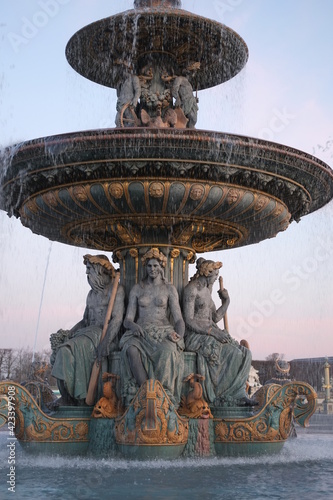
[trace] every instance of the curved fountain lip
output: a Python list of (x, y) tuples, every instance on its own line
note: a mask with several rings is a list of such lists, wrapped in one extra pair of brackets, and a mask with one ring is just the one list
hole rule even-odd
[(79, 30), (69, 41), (66, 48), (66, 56), (69, 63), (78, 73), (92, 81), (116, 89), (121, 82), (126, 63), (133, 66), (134, 72), (139, 73), (147, 62), (146, 57), (155, 56), (159, 58), (163, 57), (172, 62), (173, 70), (180, 73), (195, 62), (204, 62), (204, 71), (197, 71), (195, 75), (187, 75), (194, 89), (200, 90), (218, 85), (234, 77), (245, 65), (248, 59), (248, 48), (243, 39), (234, 31), (221, 23), (175, 8), (158, 7), (131, 10), (97, 21)]
[(270, 238), (287, 228), (290, 222), (318, 209), (333, 198), (333, 173), (329, 166), (312, 156), (295, 149), (259, 139), (224, 133), (187, 129), (122, 128), (114, 129), (91, 130), (36, 139), (8, 149), (5, 155), (11, 162), (7, 168), (0, 185), (0, 208), (21, 218), (22, 223), (34, 232), (63, 243), (111, 251), (119, 248), (144, 245), (154, 240), (158, 231), (160, 245), (174, 245), (200, 252), (243, 246)]

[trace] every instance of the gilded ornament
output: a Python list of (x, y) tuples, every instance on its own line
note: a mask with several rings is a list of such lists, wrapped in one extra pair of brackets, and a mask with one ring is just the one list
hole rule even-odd
[(238, 190), (234, 189), (230, 189), (227, 196), (227, 201), (229, 205), (235, 204), (239, 199), (241, 195), (241, 192)]
[(49, 191), (43, 195), (43, 199), (48, 205), (52, 207), (56, 207), (58, 204), (58, 202), (56, 194), (54, 191)]
[(164, 187), (162, 183), (158, 182), (154, 182), (150, 184), (149, 189), (149, 193), (151, 197), (155, 198), (159, 198), (163, 197), (164, 191)]
[(130, 405), (123, 416), (116, 420), (116, 442), (119, 444), (129, 444), (137, 446), (144, 445), (180, 445), (187, 443), (188, 433), (188, 421), (180, 416), (177, 412), (174, 405), (170, 400), (159, 381), (155, 380), (147, 380), (141, 387)]
[(308, 421), (315, 410), (317, 396), (312, 387), (305, 383), (299, 382), (291, 382), (282, 386), (277, 384), (272, 384), (262, 387), (255, 393), (254, 398), (259, 402), (260, 408), (259, 412), (252, 417), (243, 419), (243, 420), (227, 418), (220, 421), (216, 424), (215, 431), (215, 443), (221, 443), (244, 442), (275, 442), (284, 441), (289, 437), (292, 426), (292, 416), (301, 425), (306, 426)]
[(171, 249), (170, 256), (173, 258), (178, 258), (180, 254), (180, 250), (178, 249), (173, 249), (172, 251)]
[(103, 396), (96, 404), (93, 410), (92, 414), (92, 418), (114, 418), (119, 416), (123, 411), (121, 403), (116, 394), (114, 385), (119, 376), (114, 374), (106, 373), (106, 372), (102, 374), (103, 386)]
[(203, 391), (201, 381), (205, 379), (205, 377), (199, 374), (193, 374), (193, 373), (184, 379), (184, 382), (189, 382), (190, 389), (187, 395), (182, 397), (180, 406), (178, 412), (180, 415), (195, 419), (200, 418), (205, 419), (214, 418), (210, 410), (208, 403), (204, 400), (203, 395)]
[(163, 268), (165, 268), (167, 263), (167, 259), (165, 255), (157, 248), (151, 248), (150, 250), (145, 253), (141, 259), (143, 267), (144, 266), (145, 266), (147, 261), (151, 259), (158, 259), (160, 262)]
[(267, 197), (263, 196), (257, 196), (256, 199), (254, 207), (255, 211), (260, 211), (264, 209), (268, 204), (269, 203), (269, 199)]
[(122, 198), (124, 191), (122, 184), (118, 183), (111, 183), (109, 187), (109, 189), (110, 195), (116, 199), (118, 199)]
[(134, 258), (138, 257), (138, 250), (135, 248), (133, 248), (129, 250), (129, 252), (130, 256)]
[(84, 202), (88, 200), (88, 196), (86, 187), (82, 185), (78, 185), (73, 187), (73, 195), (76, 200), (80, 202)]
[(190, 194), (190, 198), (195, 201), (200, 200), (202, 197), (204, 193), (204, 187), (200, 184), (194, 184), (191, 189)]

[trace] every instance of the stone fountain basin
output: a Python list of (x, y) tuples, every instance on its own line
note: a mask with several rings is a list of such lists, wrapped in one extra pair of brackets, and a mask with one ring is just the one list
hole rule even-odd
[(152, 58), (169, 69), (173, 68), (176, 74), (180, 74), (195, 62), (202, 62), (202, 67), (193, 74), (186, 75), (195, 90), (199, 90), (216, 86), (232, 78), (240, 72), (248, 60), (248, 48), (243, 39), (235, 32), (223, 24), (180, 9), (159, 6), (155, 8), (130, 10), (95, 22), (79, 30), (69, 41), (66, 48), (66, 56), (69, 63), (78, 73), (92, 81), (116, 89), (122, 80), (126, 62), (130, 61), (137, 75), (147, 64), (151, 64)]
[(290, 222), (318, 209), (333, 198), (333, 172), (325, 163), (306, 153), (271, 142), (236, 135), (198, 130), (126, 128), (84, 131), (32, 140), (5, 150), (2, 155), (3, 171), (0, 188), (0, 208), (21, 219), (22, 224), (35, 233), (63, 243), (106, 251), (156, 244), (171, 245), (186, 248), (198, 253), (252, 244), (276, 235), (287, 228)]

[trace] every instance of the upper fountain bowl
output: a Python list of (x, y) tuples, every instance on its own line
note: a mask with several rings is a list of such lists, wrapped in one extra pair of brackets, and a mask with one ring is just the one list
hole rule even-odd
[(154, 59), (167, 69), (172, 68), (175, 74), (181, 74), (189, 68), (202, 62), (202, 68), (187, 76), (194, 89), (199, 90), (215, 86), (231, 79), (241, 71), (248, 59), (248, 48), (243, 39), (235, 32), (221, 23), (176, 8), (180, 2), (149, 2), (137, 1), (137, 8), (95, 22), (79, 30), (69, 41), (66, 48), (66, 56), (69, 63), (78, 73), (92, 81), (113, 88), (118, 88), (126, 71), (131, 68), (136, 75)]
[(173, 7), (180, 8), (181, 6), (181, 0), (134, 0), (134, 7), (136, 8), (140, 8), (163, 7)]

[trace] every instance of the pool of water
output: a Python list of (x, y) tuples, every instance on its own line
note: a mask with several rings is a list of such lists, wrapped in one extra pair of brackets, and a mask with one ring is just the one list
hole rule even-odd
[(108, 459), (99, 460), (90, 458), (65, 458), (58, 456), (32, 456), (23, 452), (17, 442), (15, 448), (15, 493), (8, 491), (7, 476), (9, 469), (8, 459), (10, 450), (7, 446), (9, 439), (7, 432), (1, 431), (0, 436), (0, 498), (35, 499), (97, 500), (140, 499), (217, 499), (225, 500), (244, 499), (250, 500), (265, 499), (322, 499), (332, 498), (333, 490), (333, 435), (317, 435), (301, 434), (298, 438), (290, 440), (279, 455), (253, 458), (217, 458), (176, 460), (171, 462), (163, 461), (143, 462)]

